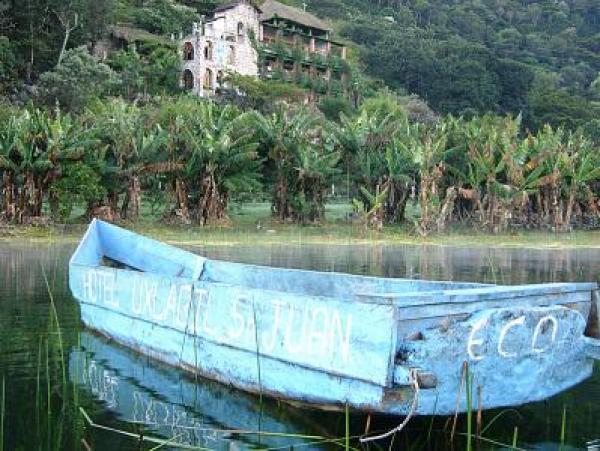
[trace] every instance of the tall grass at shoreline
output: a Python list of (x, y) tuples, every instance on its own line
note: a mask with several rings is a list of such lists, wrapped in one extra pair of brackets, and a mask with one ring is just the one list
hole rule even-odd
[(3, 376), (2, 381), (1, 393), (0, 410), (0, 451), (4, 451), (4, 443), (5, 411), (5, 404), (6, 406), (5, 397), (6, 392), (5, 387), (5, 379)]

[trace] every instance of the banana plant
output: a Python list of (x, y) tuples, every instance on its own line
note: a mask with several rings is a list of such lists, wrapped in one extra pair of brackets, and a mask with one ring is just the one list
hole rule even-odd
[(2, 201), (1, 208), (3, 219), (7, 221), (12, 221), (16, 213), (16, 178), (18, 174), (18, 164), (17, 166), (15, 155), (20, 144), (21, 134), (21, 123), (18, 117), (12, 116), (0, 126), (0, 171), (2, 174)]
[(420, 178), (419, 189), (420, 218), (417, 224), (417, 229), (421, 235), (426, 235), (432, 231), (441, 207), (441, 203), (439, 195), (439, 186), (445, 171), (444, 158), (450, 150), (446, 148), (447, 140), (447, 124), (441, 123), (430, 129), (420, 124), (412, 125), (406, 139), (400, 144), (404, 152), (410, 156)]
[(296, 185), (294, 192), (295, 199), (293, 211), (296, 220), (300, 223), (321, 221), (325, 215), (325, 195), (330, 177), (339, 173), (338, 164), (340, 157), (340, 153), (334, 149), (334, 143), (321, 136), (317, 141), (310, 144), (305, 144), (299, 147), (295, 156)]
[(129, 157), (129, 167), (123, 170), (122, 174), (127, 180), (127, 190), (121, 208), (121, 217), (132, 219), (139, 217), (141, 204), (141, 182), (140, 177), (150, 175), (155, 175), (163, 172), (173, 170), (171, 166), (166, 166), (157, 161), (160, 149), (164, 147), (166, 143), (166, 134), (158, 125), (147, 131), (143, 126), (136, 129), (131, 137), (131, 154)]
[(561, 154), (560, 167), (561, 175), (564, 182), (564, 190), (566, 198), (562, 226), (563, 230), (570, 230), (572, 217), (574, 208), (578, 195), (583, 195), (589, 203), (595, 203), (590, 198), (589, 182), (600, 179), (600, 157), (592, 142), (581, 134), (582, 133), (569, 133), (566, 139), (564, 150)]
[(362, 197), (367, 199), (368, 203), (371, 207), (367, 210), (364, 206), (364, 202), (357, 199), (353, 199), (354, 210), (362, 213), (362, 220), (366, 227), (371, 226), (375, 228), (380, 232), (383, 228), (383, 208), (387, 194), (387, 188), (381, 189), (378, 187), (376, 191), (372, 193), (362, 185), (360, 189)]
[(153, 120), (159, 124), (166, 133), (166, 145), (159, 154), (157, 164), (163, 163), (162, 174), (165, 179), (169, 194), (175, 207), (169, 212), (168, 217), (175, 217), (186, 224), (190, 222), (190, 190), (185, 175), (185, 169), (191, 154), (190, 144), (186, 138), (188, 127), (201, 116), (202, 104), (199, 100), (187, 97), (183, 97), (174, 102), (167, 102), (159, 107)]
[(294, 160), (300, 148), (311, 144), (319, 120), (317, 115), (304, 109), (293, 111), (280, 105), (273, 113), (265, 116), (258, 113), (254, 114), (255, 125), (257, 132), (257, 138), (266, 150), (270, 162), (275, 166), (276, 180), (273, 191), (272, 212), (282, 222), (292, 218), (293, 213), (290, 207), (290, 191), (294, 175)]
[(197, 189), (197, 207), (196, 218), (201, 225), (228, 220), (227, 210), (229, 199), (233, 193), (257, 191), (260, 187), (259, 174), (260, 161), (257, 153), (258, 143), (255, 139), (253, 127), (254, 119), (252, 113), (241, 113), (235, 107), (227, 106), (220, 108), (211, 103), (205, 103), (200, 109), (200, 116), (185, 130), (185, 139), (188, 143), (191, 153), (185, 169), (186, 177), (190, 185)]
[[(333, 128), (333, 135), (343, 154), (349, 179), (350, 173), (355, 174), (354, 181), (355, 185), (365, 187), (368, 192), (376, 192), (378, 188), (381, 190), (384, 184), (388, 184), (390, 189), (385, 191), (391, 196), (384, 210), (382, 221), (395, 222), (402, 219), (403, 213), (403, 208), (399, 207), (403, 202), (403, 195), (399, 193), (399, 189), (404, 180), (399, 184), (397, 176), (403, 170), (399, 171), (398, 158), (401, 153), (397, 151), (397, 138), (407, 126), (405, 121), (399, 119), (397, 115), (382, 109), (377, 109), (370, 111), (364, 109), (357, 117), (351, 118), (341, 115), (341, 128)], [(366, 196), (363, 190), (358, 189), (358, 195), (367, 211), (374, 207), (371, 203), (372, 197)]]
[(100, 166), (102, 182), (108, 194), (108, 204), (113, 212), (119, 211), (119, 202), (122, 194), (126, 195), (129, 187), (127, 172), (131, 167), (136, 165), (136, 150), (134, 144), (134, 138), (139, 128), (143, 126), (140, 116), (141, 112), (135, 104), (130, 104), (120, 99), (116, 99), (106, 102), (100, 103), (87, 112), (86, 120), (93, 126), (96, 138), (99, 142), (99, 149), (104, 159)]

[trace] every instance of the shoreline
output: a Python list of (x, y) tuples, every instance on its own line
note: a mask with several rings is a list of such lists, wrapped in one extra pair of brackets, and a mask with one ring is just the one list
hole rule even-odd
[[(522, 231), (510, 233), (492, 234), (465, 229), (458, 229), (442, 234), (433, 234), (424, 238), (412, 234), (403, 226), (389, 226), (380, 232), (365, 230), (363, 226), (358, 225), (327, 223), (320, 226), (301, 226), (289, 224), (270, 224), (263, 229), (239, 225), (226, 227), (208, 226), (174, 226), (157, 223), (117, 223), (116, 224), (136, 232), (170, 244), (186, 246), (219, 246), (252, 245), (260, 246), (283, 245), (325, 245), (348, 246), (353, 245), (370, 246), (429, 246), (474, 247), (545, 249), (600, 249), (600, 230), (557, 233), (542, 231)], [(85, 231), (87, 224), (67, 224), (69, 225), (33, 226), (15, 226), (0, 228), (0, 244), (22, 244), (31, 243), (40, 244), (77, 243)]]

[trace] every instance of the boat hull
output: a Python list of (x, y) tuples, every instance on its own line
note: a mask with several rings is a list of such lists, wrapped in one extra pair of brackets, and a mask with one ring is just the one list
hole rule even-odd
[[(457, 285), (450, 291), (447, 283), (425, 282), (425, 293), (415, 289), (419, 282), (380, 279), (386, 293), (377, 293), (379, 279), (264, 268), (220, 262), (212, 266), (208, 260), (99, 222), (93, 223), (70, 263), (70, 287), (80, 304), (83, 324), (132, 349), (173, 366), (251, 392), (328, 409), (343, 409), (347, 406), (357, 410), (395, 414), (445, 415), (474, 408), (490, 409), (546, 399), (590, 377), (598, 342), (585, 336), (595, 284), (563, 284), (515, 287)], [(478, 391), (478, 405), (467, 406), (466, 386)], [(106, 267), (101, 260), (107, 256), (125, 264), (121, 267)], [(320, 279), (328, 289), (336, 296), (317, 295)], [(334, 285), (336, 277), (349, 293), (344, 298)], [(219, 277), (219, 268), (226, 265), (226, 277)], [(123, 243), (130, 243), (128, 250), (118, 247)], [(295, 286), (299, 292), (288, 291)]]

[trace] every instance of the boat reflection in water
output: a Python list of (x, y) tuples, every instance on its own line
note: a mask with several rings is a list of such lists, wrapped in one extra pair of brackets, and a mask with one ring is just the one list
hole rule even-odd
[(181, 371), (148, 361), (147, 357), (135, 354), (92, 334), (83, 332), (81, 336), (81, 350), (72, 352), (70, 360), (70, 370), (71, 378), (118, 416), (119, 420), (141, 425), (146, 429), (146, 433), (173, 440), (170, 445), (180, 444), (213, 449), (244, 449), (290, 447), (302, 445), (302, 449), (320, 449), (317, 424), (309, 424), (309, 418), (300, 411), (289, 406), (268, 401), (261, 406), (257, 397), (205, 379), (194, 381)]

